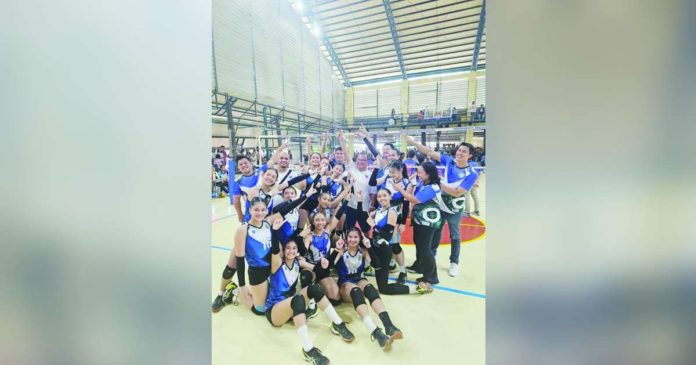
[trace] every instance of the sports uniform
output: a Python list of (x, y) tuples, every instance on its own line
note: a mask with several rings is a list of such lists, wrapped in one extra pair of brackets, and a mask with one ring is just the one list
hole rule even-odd
[[(466, 193), (459, 197), (454, 197), (444, 192), (442, 192), (442, 199), (448, 210), (442, 210), (442, 223), (446, 222), (449, 226), (451, 245), (451, 253), (449, 259), (451, 263), (458, 264), (461, 244), (460, 237), (460, 225), (463, 213), (466, 203)], [(443, 176), (441, 180), (441, 184), (445, 184), (452, 188), (456, 188), (460, 187), (469, 191), (478, 178), (478, 174), (475, 170), (473, 166), (458, 167), (452, 157), (440, 154), (440, 162), (444, 169)], [(441, 238), (442, 227), (439, 227), (432, 242), (431, 248), (433, 255), (435, 255)]]
[(234, 181), (232, 188), (232, 196), (240, 196), (243, 203), (244, 209), (243, 223), (248, 222), (250, 218), (249, 207), (249, 199), (247, 198), (249, 190), (250, 190), (258, 185), (259, 179), (260, 174), (268, 170), (268, 166), (265, 164), (263, 164), (250, 175), (247, 176), (243, 175), (238, 179)]

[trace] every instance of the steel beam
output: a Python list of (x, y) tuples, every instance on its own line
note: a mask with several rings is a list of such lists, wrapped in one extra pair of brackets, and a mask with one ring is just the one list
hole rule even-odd
[(394, 45), (399, 63), (400, 70), (403, 79), (406, 79), (406, 75), (405, 68), (398, 35), (394, 18), (390, 4), (390, 0), (383, 0), (383, 2), (389, 25)]
[[(322, 29), (320, 37), (323, 44), (329, 53), (335, 66), (336, 66), (343, 78), (344, 84), (346, 87), (350, 87), (351, 83), (349, 78), (344, 68), (343, 67), (337, 54), (326, 34)], [(320, 26), (318, 19), (314, 14), (310, 2), (306, 0), (302, 0), (304, 4), (305, 10), (306, 15), (311, 23)]]
[(487, 0), (483, 0), (483, 3), (480, 15), (478, 30), (477, 31), (476, 42), (474, 50), (473, 58), (471, 67), (473, 71), (477, 70), (478, 64), (478, 60), (483, 33), (485, 25), (486, 1)]

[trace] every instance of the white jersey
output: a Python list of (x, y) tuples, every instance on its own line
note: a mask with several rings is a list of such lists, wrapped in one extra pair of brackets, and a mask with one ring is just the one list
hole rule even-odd
[(369, 179), (371, 175), (371, 170), (367, 169), (363, 171), (358, 170), (353, 162), (351, 162), (348, 169), (352, 176), (354, 181), (354, 186), (353, 184), (354, 191), (349, 201), (348, 206), (355, 209), (357, 208), (358, 198), (357, 199), (358, 192), (362, 191), (362, 203), (364, 211), (368, 211), (370, 204), (370, 192)]

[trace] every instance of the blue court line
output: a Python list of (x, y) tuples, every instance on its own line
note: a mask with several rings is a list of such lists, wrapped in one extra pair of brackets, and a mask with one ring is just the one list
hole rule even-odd
[[(457, 289), (442, 286), (438, 285), (433, 285), (434, 290), (435, 289), (447, 291), (458, 294), (470, 296), (479, 298), (486, 299), (486, 295), (478, 293), (465, 291)], [(230, 252), (233, 250), (228, 248), (219, 246), (211, 245), (211, 249), (212, 248), (228, 252)], [(406, 280), (407, 283), (414, 284), (418, 284), (414, 281)], [(390, 277), (389, 276), (389, 280), (396, 281), (396, 278)]]

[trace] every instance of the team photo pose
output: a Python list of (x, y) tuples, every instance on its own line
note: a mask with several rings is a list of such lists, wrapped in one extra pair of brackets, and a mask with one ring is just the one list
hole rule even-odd
[[(430, 148), (419, 143), (408, 137), (408, 143), (415, 146), (419, 151), (444, 166), (444, 172), (440, 186), (442, 190), (442, 196), (445, 206), (441, 213), (442, 220), (448, 224), (451, 243), (450, 266), (448, 274), (453, 277), (459, 274), (459, 259), (461, 243), (460, 236), (460, 226), (463, 215), (463, 211), (466, 206), (466, 196), (478, 179), (478, 173), (469, 164), (474, 148), (471, 144), (463, 142), (457, 146), (453, 158), (435, 151)], [(435, 256), (441, 238), (442, 226), (436, 230), (431, 250)]]
[(430, 248), (436, 238), (439, 242), (439, 237), (435, 237), (436, 231), (441, 228), (440, 193), (439, 178), (436, 166), (431, 162), (425, 162), (417, 168), (417, 174), (420, 181), (416, 187), (412, 184), (407, 191), (399, 184), (393, 185), (395, 190), (402, 194), (413, 205), (412, 216), (413, 235), (416, 248), (416, 259), (422, 268), (423, 276), (415, 281), (424, 283), (428, 291), (432, 291), (432, 285), (439, 283), (434, 255)]
[[(398, 266), (399, 274), (396, 282), (404, 284), (407, 276), (404, 253), (400, 244), (401, 235), (406, 229), (406, 222), (410, 208), (410, 202), (404, 198), (402, 194), (396, 190), (395, 185), (399, 185), (405, 190), (410, 186), (409, 179), (403, 177), (403, 170), (404, 166), (402, 162), (398, 160), (392, 160), (386, 167), (387, 174), (380, 178), (377, 177), (377, 173), (373, 172), (370, 181), (370, 186), (380, 186), (380, 189), (386, 189), (391, 196), (389, 203), (395, 210), (398, 215), (393, 237), (389, 240), (392, 250), (394, 258)], [(379, 195), (377, 198), (379, 205), (383, 205), (379, 201)]]
[[(310, 187), (306, 194), (293, 201), (281, 203), (273, 209), (273, 214), (269, 214), (266, 202), (261, 197), (256, 197), (251, 200), (249, 209), (251, 216), (248, 223), (243, 223), (236, 231), (234, 239), (234, 248), (229, 257), (228, 262), (223, 271), (220, 286), (220, 291), (212, 305), (212, 312), (217, 313), (226, 305), (243, 299), (245, 304), (250, 304), (246, 299), (251, 297), (253, 304), (247, 306), (256, 314), (261, 316), (264, 311), (263, 304), (266, 298), (267, 290), (267, 279), (269, 274), (270, 264), (271, 225), (275, 220), (282, 219), (305, 202), (308, 196), (314, 195), (316, 190)], [(246, 287), (246, 278), (245, 265), (247, 261), (249, 265), (249, 287)], [(231, 281), (235, 273), (238, 273), (239, 288)]]
[[(371, 341), (376, 341), (385, 352), (390, 351), (393, 340), (403, 338), (403, 332), (393, 324), (383, 302), (374, 286), (368, 282), (364, 275), (366, 251), (370, 246), (370, 239), (364, 238), (359, 228), (353, 227), (348, 230), (345, 244), (342, 239), (336, 242), (336, 249), (331, 255), (330, 260), (337, 268), (341, 296), (344, 302), (352, 302), (355, 310), (370, 334)], [(368, 306), (365, 302), (365, 297), (369, 301), (369, 305), (378, 316), (384, 326), (384, 331), (375, 324), (369, 313)]]
[[(281, 152), (288, 147), (286, 142), (279, 147), (266, 164), (261, 165), (258, 169), (254, 168), (253, 164), (250, 158), (244, 155), (238, 156), (235, 158), (236, 165), (242, 175), (239, 179), (235, 180), (232, 186), (233, 205), (240, 223), (244, 223), (248, 221), (250, 217), (249, 208), (249, 200), (247, 196), (249, 190), (257, 186), (260, 174), (266, 172), (269, 166), (273, 166), (276, 162)], [(230, 176), (234, 176), (234, 171), (230, 171)], [(243, 212), (242, 208), (243, 204), (245, 208)], [(277, 170), (276, 177), (277, 179)]]
[(341, 319), (325, 295), (320, 286), (315, 283), (301, 289), (299, 293), (295, 295), (300, 269), (300, 264), (297, 258), (298, 253), (297, 244), (294, 238), (283, 245), (281, 254), (280, 238), (276, 231), (283, 225), (283, 220), (277, 220), (273, 225), (273, 233), (271, 251), (271, 265), (269, 281), (269, 291), (265, 305), (266, 318), (273, 327), (282, 327), (291, 317), (302, 342), (302, 350), (305, 360), (313, 364), (328, 364), (329, 360), (321, 351), (314, 346), (310, 338), (306, 323), (309, 316), (307, 304), (311, 301), (315, 302), (317, 307), (324, 312), (331, 322), (330, 331), (334, 334), (340, 336), (342, 340), (349, 343), (354, 340), (354, 336)]
[(379, 206), (377, 210), (371, 213), (374, 217), (369, 217), (368, 222), (373, 228), (372, 251), (372, 261), (381, 263), (375, 266), (375, 276), (379, 292), (388, 295), (418, 293), (423, 294), (431, 292), (425, 283), (419, 282), (417, 287), (404, 285), (406, 275), (404, 274), (404, 281), (395, 283), (388, 283), (389, 268), (387, 264), (391, 258), (395, 248), (400, 246), (390, 245), (395, 235), (395, 229), (399, 214), (396, 207), (391, 205), (392, 197), (390, 191), (385, 188), (381, 188), (377, 194), (377, 198)]
[(307, 252), (302, 263), (303, 268), (309, 270), (302, 273), (302, 287), (308, 285), (310, 277), (314, 283), (319, 283), (323, 290), (332, 302), (336, 304), (340, 303), (341, 299), (338, 286), (334, 278), (330, 276), (330, 261), (326, 259), (330, 256), (331, 240), (331, 234), (335, 229), (346, 207), (346, 203), (343, 203), (335, 215), (328, 218), (330, 220), (327, 226), (327, 218), (322, 212), (317, 212), (310, 217), (310, 226), (305, 228), (300, 234), (307, 248)]

